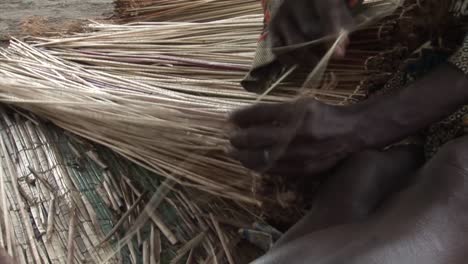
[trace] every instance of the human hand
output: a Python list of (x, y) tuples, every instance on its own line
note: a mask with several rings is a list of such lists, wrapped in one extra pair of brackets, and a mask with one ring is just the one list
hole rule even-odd
[[(344, 29), (349, 29), (353, 23), (353, 19), (349, 10), (350, 7), (356, 6), (362, 1), (356, 0), (329, 0), (325, 1), (321, 0), (284, 0), (272, 18), (269, 32), (272, 44), (272, 51), (277, 55), (279, 59), (284, 61), (303, 64), (315, 65), (324, 51), (320, 52), (320, 48), (324, 49), (330, 46), (325, 45), (317, 46), (316, 45), (289, 49), (288, 46), (300, 44), (319, 39), (326, 36), (336, 35)], [(334, 55), (340, 57), (344, 56), (348, 41), (346, 37), (336, 48)]]
[(357, 151), (363, 147), (362, 133), (355, 128), (360, 116), (358, 108), (354, 106), (333, 106), (324, 104), (312, 99), (303, 99), (295, 102), (279, 104), (261, 104), (237, 111), (232, 115), (230, 121), (239, 129), (231, 136), (230, 141), (233, 147), (232, 156), (238, 160), (246, 167), (258, 172), (284, 176), (307, 176), (316, 174), (331, 168), (348, 155)]

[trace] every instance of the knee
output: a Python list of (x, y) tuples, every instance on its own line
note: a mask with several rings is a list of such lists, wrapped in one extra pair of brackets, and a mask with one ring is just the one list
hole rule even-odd
[(415, 145), (410, 145), (406, 146), (401, 146), (393, 147), (385, 151), (378, 151), (372, 150), (364, 151), (355, 155), (348, 161), (350, 164), (348, 169), (349, 172), (358, 174), (353, 179), (354, 182), (370, 182), (378, 185), (380, 183), (385, 185), (402, 179), (406, 179), (408, 173), (411, 173), (422, 167), (424, 163), (424, 155), (422, 147)]
[(394, 169), (399, 168), (404, 171), (411, 170), (420, 167), (424, 164), (424, 152), (422, 147), (417, 145), (405, 145), (403, 146), (396, 146), (384, 151), (369, 150), (363, 151), (354, 155), (350, 160), (351, 162), (361, 164), (363, 163), (372, 164), (380, 168), (385, 168), (389, 167)]
[(350, 162), (359, 162), (357, 163), (364, 162), (368, 163), (371, 161), (379, 161), (383, 159), (383, 156), (381, 152), (376, 150), (366, 150), (359, 152), (350, 157)]
[(437, 153), (427, 164), (421, 172), (418, 178), (417, 184), (424, 184), (425, 190), (433, 196), (443, 197), (443, 199), (447, 199), (455, 194), (460, 197), (468, 198), (468, 196), (460, 195), (467, 193), (466, 183), (468, 182), (468, 137), (464, 137), (450, 142), (444, 145)]
[(356, 173), (363, 175), (357, 172), (368, 171), (373, 171), (377, 168), (384, 164), (386, 164), (387, 158), (382, 152), (374, 150), (365, 150), (355, 154), (345, 161), (345, 166), (343, 167), (348, 167), (348, 173)]
[(468, 168), (468, 136), (467, 136), (451, 141), (444, 145), (439, 151), (434, 158), (437, 161), (453, 165), (460, 168)]
[(359, 153), (349, 160), (350, 164), (344, 172), (347, 176), (341, 177), (341, 184), (347, 188), (342, 191), (342, 195), (346, 195), (350, 207), (354, 211), (358, 212), (367, 211), (373, 208), (383, 199), (407, 185), (413, 174), (423, 165), (424, 159), (423, 151), (420, 146), (401, 146), (392, 148), (384, 152), (370, 150)]

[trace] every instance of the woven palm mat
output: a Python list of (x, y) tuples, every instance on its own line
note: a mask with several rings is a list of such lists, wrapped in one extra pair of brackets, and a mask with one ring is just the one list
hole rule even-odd
[(1, 164), (3, 172), (0, 176), (0, 246), (7, 248), (19, 263), (187, 263), (211, 263), (214, 255), (221, 263), (227, 260), (227, 255), (237, 263), (245, 263), (260, 252), (240, 242), (239, 227), (250, 227), (255, 220), (251, 215), (248, 208), (240, 208), (224, 200), (191, 191), (174, 191), (165, 197), (163, 202), (158, 208), (154, 208), (144, 226), (129, 243), (120, 248), (117, 242), (129, 230), (142, 211), (146, 202), (160, 185), (162, 178), (118, 156), (107, 149), (90, 143), (69, 134), (51, 124), (22, 113), (3, 109), (0, 113), (1, 149), (2, 157)]

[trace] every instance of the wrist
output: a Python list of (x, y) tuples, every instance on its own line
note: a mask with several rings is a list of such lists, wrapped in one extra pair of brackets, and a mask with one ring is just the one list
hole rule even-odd
[(361, 141), (364, 148), (371, 149), (382, 148), (403, 139), (413, 133), (423, 128), (421, 125), (421, 120), (423, 108), (407, 102), (398, 92), (387, 96), (380, 96), (370, 100), (361, 103), (355, 129), (358, 131), (358, 136)]
[(396, 142), (425, 128), (429, 125), (440, 120), (468, 102), (468, 80), (464, 74), (453, 66), (448, 64), (443, 64), (432, 72), (409, 86), (386, 95), (377, 96), (361, 103), (357, 104), (360, 109), (360, 116), (356, 125), (362, 139), (366, 148), (380, 148)]
[(367, 147), (367, 142), (365, 139), (369, 136), (364, 136), (369, 130), (365, 131), (361, 127), (367, 127), (366, 114), (368, 107), (366, 104), (362, 103), (343, 106), (329, 105), (315, 100), (309, 100), (307, 103), (306, 113), (304, 123), (305, 125), (300, 133), (305, 136), (317, 140), (328, 140), (334, 138), (340, 138), (346, 146), (343, 151), (353, 153)]
[(350, 139), (353, 143), (354, 147), (356, 148), (355, 151), (359, 151), (365, 149), (372, 148), (374, 144), (376, 136), (376, 131), (374, 123), (374, 116), (372, 106), (369, 102), (364, 101), (359, 103), (347, 106), (341, 107), (341, 111), (343, 111), (344, 118), (351, 120), (350, 125), (348, 129), (348, 134)]

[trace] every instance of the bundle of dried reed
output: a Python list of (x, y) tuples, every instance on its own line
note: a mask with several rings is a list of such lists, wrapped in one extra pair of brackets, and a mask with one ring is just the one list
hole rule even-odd
[(242, 91), (238, 83), (249, 69), (256, 47), (256, 41), (261, 30), (262, 17), (257, 15), (240, 17), (233, 19), (203, 23), (142, 23), (131, 25), (92, 24), (93, 33), (67, 38), (30, 41), (37, 47), (46, 48), (48, 53), (67, 60), (71, 60), (81, 63), (86, 69), (99, 70), (128, 77), (134, 80), (167, 89), (188, 93), (204, 94), (210, 96), (238, 97), (241, 102), (252, 100), (256, 96)]
[[(257, 96), (245, 92), (238, 83), (248, 69), (256, 47), (255, 41), (260, 32), (262, 17), (258, 15), (247, 15), (229, 19), (206, 22), (159, 22), (118, 26), (93, 24), (94, 32), (61, 39), (38, 39), (31, 41), (32, 45), (17, 41), (1, 53), (0, 101), (7, 103), (13, 103), (49, 119), (61, 127), (111, 148), (121, 154), (180, 184), (224, 197), (249, 203), (260, 204), (263, 197), (253, 197), (251, 189), (259, 178), (226, 156), (226, 117), (230, 111), (257, 101)], [(330, 102), (341, 103), (363, 94), (355, 85), (333, 90), (308, 90)], [(279, 102), (289, 100), (298, 96), (285, 84), (281, 92), (261, 97), (266, 102)], [(349, 68), (341, 68), (348, 78), (363, 79), (349, 74)]]
[[(162, 175), (183, 185), (192, 187), (225, 197), (257, 204), (250, 191), (254, 177), (238, 164), (230, 160), (225, 154), (225, 126), (226, 114), (233, 109), (247, 104), (252, 101), (252, 96), (239, 90), (233, 93), (226, 93), (215, 96), (207, 96), (192, 87), (190, 91), (177, 91), (161, 87), (157, 82), (152, 84), (98, 70), (85, 69), (83, 66), (63, 60), (20, 42), (14, 42), (9, 49), (2, 52), (1, 77), (0, 89), (2, 102), (15, 104), (50, 120), (63, 128), (107, 146)], [(287, 98), (275, 97), (267, 97), (268, 100), (278, 101)]]

